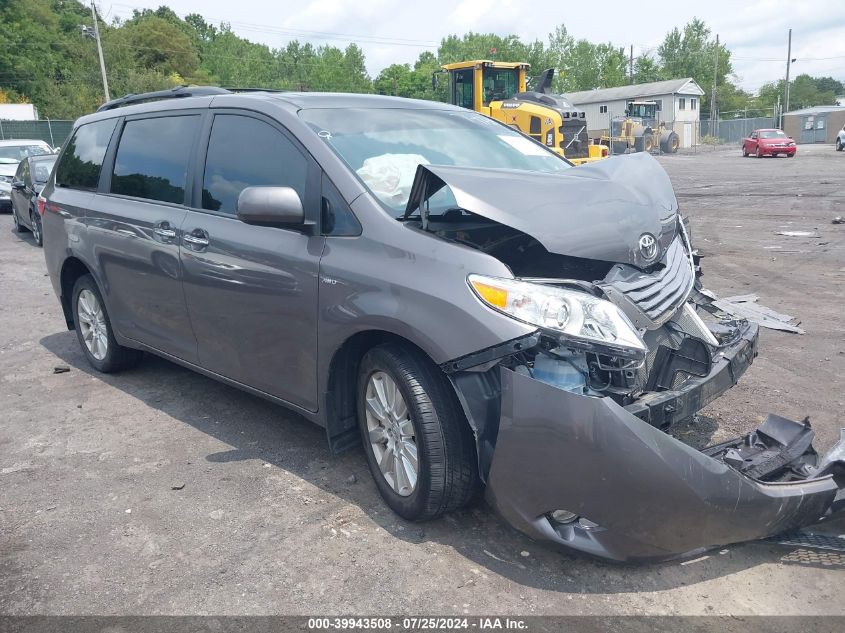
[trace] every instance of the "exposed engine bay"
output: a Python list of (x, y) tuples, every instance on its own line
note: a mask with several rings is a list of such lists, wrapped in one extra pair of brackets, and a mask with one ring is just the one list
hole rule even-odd
[(769, 414), (760, 427), (744, 436), (698, 451), (665, 432), (675, 423), (688, 419), (735, 384), (757, 355), (758, 325), (722, 312), (714, 305), (715, 296), (702, 287), (700, 259), (692, 245), (688, 223), (680, 218), (669, 178), (650, 156), (637, 154), (568, 170), (564, 175), (539, 175), (427, 165), (419, 165), (402, 222), (496, 258), (514, 275), (506, 279), (469, 274), (466, 281), (484, 306), (538, 328), (532, 333), (443, 363), (476, 438), (479, 467), (488, 500), (508, 522), (529, 535), (611, 559), (630, 561), (661, 560), (739, 541), (760, 538), (824, 520), (845, 509), (845, 437), (823, 457), (816, 452), (808, 420), (800, 422)]
[[(644, 268), (631, 264), (553, 253), (533, 236), (462, 207), (448, 206), (435, 212), (429, 208), (417, 218), (410, 214), (407, 220), (442, 238), (482, 251), (504, 263), (518, 280), (552, 287), (573, 289), (615, 303), (637, 329), (648, 349), (643, 355), (611, 353), (596, 346), (591, 350), (572, 345), (553, 331), (540, 331), (537, 345), (501, 360), (505, 366), (556, 387), (584, 395), (612, 397), (619, 405), (627, 406), (648, 395), (680, 388), (689, 377), (704, 377), (711, 371), (713, 359), (723, 347), (737, 341), (742, 323), (718, 311), (705, 291), (701, 293), (699, 258), (692, 248), (686, 223), (679, 220), (673, 228), (677, 232), (660, 257)], [(428, 180), (428, 195), (423, 204), (438, 194), (453, 205), (460, 194), (435, 175)], [(660, 425), (666, 427), (678, 417), (661, 417)]]

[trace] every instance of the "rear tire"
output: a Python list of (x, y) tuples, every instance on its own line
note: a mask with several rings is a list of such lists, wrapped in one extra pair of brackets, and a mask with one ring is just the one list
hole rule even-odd
[(466, 504), (472, 497), (479, 485), (474, 438), (452, 387), (443, 373), (423, 353), (395, 344), (386, 344), (374, 348), (365, 354), (360, 365), (357, 390), (357, 406), (360, 430), (369, 467), (381, 496), (392, 510), (407, 520), (420, 521), (432, 519)]
[(678, 135), (673, 130), (665, 130), (660, 136), (659, 143), (661, 152), (667, 154), (672, 154), (677, 153), (680, 143)]
[(33, 238), (37, 246), (42, 247), (43, 245), (43, 236), (41, 219), (36, 211), (30, 211), (31, 233), (32, 231)]
[(88, 274), (81, 277), (75, 283), (72, 295), (72, 306), (77, 337), (83, 352), (91, 366), (101, 373), (109, 373), (132, 367), (140, 361), (142, 352), (119, 345), (115, 339), (108, 314), (100, 292), (92, 276)]
[(843, 146), (842, 141), (838, 138), (837, 137), (836, 144), (836, 151), (843, 151)]

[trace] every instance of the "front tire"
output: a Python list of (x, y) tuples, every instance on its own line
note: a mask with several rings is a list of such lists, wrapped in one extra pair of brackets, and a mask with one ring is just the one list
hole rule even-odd
[(758, 159), (763, 157), (763, 155), (759, 147), (759, 145), (756, 150), (756, 158), (758, 158)]
[(12, 209), (13, 223), (13, 230), (17, 233), (22, 233), (27, 229), (21, 224), (16, 211), (13, 205)]
[(92, 276), (88, 274), (81, 277), (75, 283), (72, 298), (74, 320), (78, 341), (89, 363), (99, 372), (109, 373), (135, 366), (142, 356), (140, 351), (124, 347), (118, 344), (114, 336), (110, 320), (99, 290)]
[(838, 138), (837, 137), (836, 144), (836, 151), (843, 151), (843, 146), (842, 141)]
[(420, 352), (393, 343), (372, 348), (362, 359), (358, 375), (357, 402), (359, 425), (369, 467), (381, 495), (389, 507), (403, 518), (414, 521), (428, 520), (465, 505), (472, 497), (478, 485), (477, 461), (473, 437), (451, 384), (438, 368)]

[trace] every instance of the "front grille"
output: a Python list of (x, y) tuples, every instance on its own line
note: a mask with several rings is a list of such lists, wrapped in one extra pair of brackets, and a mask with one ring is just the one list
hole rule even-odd
[(685, 300), (692, 286), (694, 278), (694, 271), (680, 235), (670, 246), (662, 261), (662, 267), (650, 273), (640, 273), (624, 279), (615, 279), (611, 285), (620, 292), (654, 323), (661, 323), (670, 317)]
[(587, 131), (585, 119), (565, 119), (559, 130), (562, 136), (562, 141), (559, 143), (567, 158), (585, 158), (589, 157), (589, 137)]

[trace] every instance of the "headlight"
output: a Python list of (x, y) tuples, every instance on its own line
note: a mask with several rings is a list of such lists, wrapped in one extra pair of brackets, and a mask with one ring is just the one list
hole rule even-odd
[(542, 328), (579, 347), (590, 349), (600, 346), (606, 349), (601, 352), (639, 359), (644, 358), (647, 348), (628, 318), (612, 303), (583, 292), (509, 279), (470, 275), (467, 282), (482, 302), (494, 309), (523, 322)]

